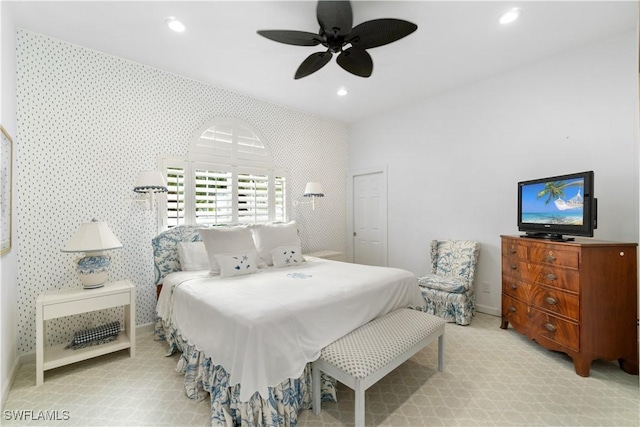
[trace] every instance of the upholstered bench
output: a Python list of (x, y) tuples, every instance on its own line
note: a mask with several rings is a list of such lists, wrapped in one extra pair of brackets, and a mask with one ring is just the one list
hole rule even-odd
[(320, 374), (324, 372), (355, 391), (355, 427), (364, 426), (365, 412), (365, 390), (438, 338), (438, 371), (444, 370), (444, 345), (445, 321), (439, 317), (416, 310), (408, 309), (397, 309), (362, 326), (324, 348), (319, 358), (312, 363), (313, 387), (313, 412), (317, 415), (321, 411)]

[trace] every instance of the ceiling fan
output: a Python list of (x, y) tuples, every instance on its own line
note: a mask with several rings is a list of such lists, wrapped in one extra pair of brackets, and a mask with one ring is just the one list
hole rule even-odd
[(326, 51), (313, 53), (304, 60), (295, 73), (295, 79), (303, 78), (317, 71), (327, 64), (334, 54), (338, 54), (337, 62), (342, 68), (351, 73), (363, 77), (368, 77), (372, 74), (373, 66), (372, 58), (366, 50), (388, 44), (398, 40), (412, 33), (417, 29), (417, 25), (407, 21), (389, 18), (370, 20), (353, 27), (353, 15), (350, 1), (337, 1), (319, 0), (317, 7), (317, 18), (320, 28), (318, 33), (289, 30), (258, 30), (257, 33), (271, 40), (287, 44), (301, 46), (311, 46), (322, 45), (328, 49)]

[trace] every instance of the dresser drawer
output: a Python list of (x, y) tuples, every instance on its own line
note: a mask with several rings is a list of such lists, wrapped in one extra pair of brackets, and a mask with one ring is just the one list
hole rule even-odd
[(518, 243), (518, 241), (514, 240), (505, 240), (502, 244), (502, 253), (503, 257), (510, 258), (514, 258), (527, 259), (527, 246), (523, 244)]
[(536, 263), (542, 263), (559, 266), (573, 268), (577, 269), (579, 265), (579, 256), (578, 252), (558, 249), (548, 245), (532, 245), (529, 249), (529, 261)]
[(529, 263), (513, 258), (511, 259), (502, 259), (502, 272), (503, 276), (513, 276), (519, 278), (530, 278), (529, 267)]
[(568, 293), (552, 288), (537, 286), (533, 286), (530, 292), (530, 301), (534, 307), (550, 311), (557, 314), (567, 317), (576, 321), (579, 321), (579, 299), (578, 295)]
[(506, 276), (506, 275), (502, 277), (503, 293), (510, 296), (523, 301), (529, 301), (529, 291), (530, 285), (526, 282), (522, 281), (520, 278), (512, 276)]
[(557, 317), (535, 309), (531, 309), (530, 324), (530, 331), (535, 340), (541, 339), (546, 339), (564, 347), (566, 347), (575, 351), (579, 351), (580, 347), (579, 342), (579, 325), (575, 323), (564, 320)]
[(529, 277), (532, 281), (553, 287), (569, 290), (575, 292), (579, 291), (579, 271), (567, 268), (555, 267), (543, 264), (530, 264), (528, 267), (530, 276)]
[(528, 321), (528, 306), (524, 303), (504, 294), (502, 296), (502, 316), (503, 320), (508, 320), (510, 323), (522, 326), (527, 325)]

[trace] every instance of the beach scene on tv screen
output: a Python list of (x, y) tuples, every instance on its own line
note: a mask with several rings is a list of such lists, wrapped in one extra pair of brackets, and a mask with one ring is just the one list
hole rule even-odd
[(583, 195), (584, 179), (574, 179), (566, 181), (553, 181), (522, 185), (522, 222), (536, 224), (574, 225), (579, 226), (583, 225)]

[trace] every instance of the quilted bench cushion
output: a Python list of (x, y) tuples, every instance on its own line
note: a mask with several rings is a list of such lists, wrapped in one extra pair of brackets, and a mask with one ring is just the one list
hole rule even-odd
[(435, 332), (438, 328), (446, 323), (443, 319), (420, 311), (409, 309), (399, 309), (372, 321), (355, 330), (324, 348), (321, 353), (322, 359), (357, 379), (363, 379), (380, 369), (412, 347)]
[(466, 279), (458, 277), (451, 277), (429, 274), (418, 278), (418, 284), (422, 287), (439, 290), (451, 293), (463, 293), (469, 289), (469, 283)]

